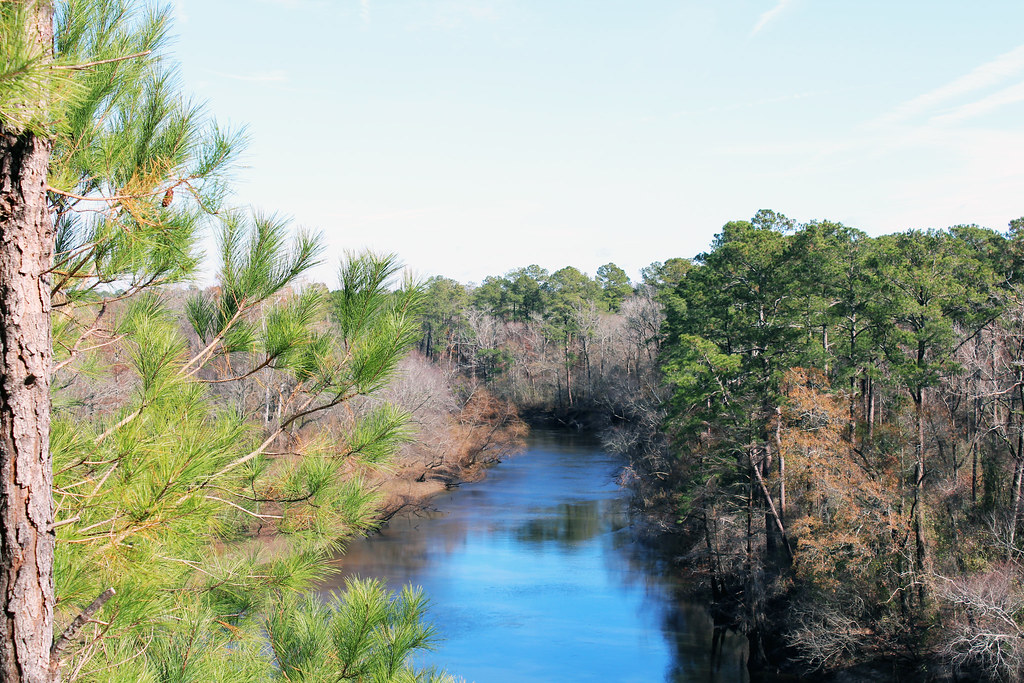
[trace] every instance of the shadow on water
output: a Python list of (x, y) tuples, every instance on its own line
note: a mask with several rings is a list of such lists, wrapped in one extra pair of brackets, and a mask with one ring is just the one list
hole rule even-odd
[(343, 573), (323, 589), (337, 588), (347, 575), (381, 577), (394, 589), (408, 583), (423, 587), (432, 602), (430, 618), (446, 640), (424, 663), (436, 664), (477, 683), (524, 681), (582, 681), (742, 683), (747, 681), (744, 638), (715, 628), (707, 609), (679, 598), (685, 592), (663, 557), (633, 541), (629, 525), (627, 494), (615, 484), (621, 461), (603, 452), (593, 438), (561, 432), (539, 432), (532, 435), (526, 452), (492, 469), (487, 479), (433, 500), (438, 514), (393, 519), (380, 535), (353, 543), (339, 562)]

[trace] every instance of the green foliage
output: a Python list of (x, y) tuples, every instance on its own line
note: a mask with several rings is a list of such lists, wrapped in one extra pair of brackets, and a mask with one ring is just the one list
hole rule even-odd
[(544, 314), (548, 304), (546, 292), (546, 286), (549, 280), (549, 275), (547, 271), (534, 264), (526, 267), (512, 270), (506, 274), (505, 280), (508, 284), (508, 303), (511, 308), (509, 319), (518, 322), (525, 322), (536, 316)]
[[(741, 377), (743, 363), (741, 355), (724, 353), (717, 345), (698, 336), (690, 335), (679, 335), (665, 353), (663, 369), (666, 381), (672, 384), (674, 391), (671, 399), (673, 428), (688, 433), (693, 433), (729, 411), (743, 410), (741, 406), (734, 405), (730, 389)], [(733, 412), (731, 417), (736, 418), (738, 414)]]
[(427, 280), (424, 287), (423, 311), (421, 321), (422, 333), (420, 349), (428, 358), (450, 357), (455, 353), (457, 342), (470, 334), (464, 314), (469, 302), (469, 295), (466, 287), (451, 279), (437, 276)]
[(396, 291), (389, 288), (401, 266), (394, 255), (378, 255), (367, 253), (360, 255), (349, 255), (342, 264), (339, 278), (342, 288), (332, 294), (332, 318), (338, 326), (345, 352), (346, 370), (340, 375), (343, 379), (339, 385), (346, 392), (350, 387), (359, 393), (369, 393), (383, 386), (392, 375), (405, 350), (412, 346), (419, 338), (419, 318), (423, 303), (423, 286), (407, 277)]
[(66, 69), (70, 65), (61, 59), (62, 54), (53, 55), (44, 50), (38, 39), (39, 10), (32, 3), (0, 2), (0, 120), (7, 129), (13, 132), (28, 132), (46, 137), (52, 134), (55, 120), (60, 118), (60, 107), (68, 97), (74, 86)]
[(472, 303), (474, 307), (504, 321), (513, 322), (525, 322), (538, 315), (545, 315), (548, 304), (548, 287), (550, 280), (548, 271), (536, 265), (531, 265), (526, 267), (512, 270), (502, 277), (488, 275), (472, 294)]
[[(876, 338), (893, 369), (913, 393), (936, 384), (941, 374), (955, 369), (951, 362), (950, 353), (954, 339), (954, 326), (960, 324), (975, 328), (996, 317), (999, 312), (998, 298), (995, 294), (996, 276), (984, 252), (981, 256), (971, 248), (987, 244), (976, 240), (982, 235), (973, 233), (974, 244), (949, 232), (927, 231), (910, 231), (876, 239), (869, 264), (874, 273), (874, 286), (877, 304), (873, 313), (879, 331)], [(990, 232), (989, 239), (998, 237)]]
[(670, 258), (663, 263), (656, 261), (641, 270), (643, 284), (653, 288), (659, 293), (672, 290), (682, 281), (692, 266), (692, 260), (680, 258)]
[[(790, 238), (774, 229), (742, 221), (726, 224), (715, 240), (712, 251), (698, 256), (697, 266), (689, 270), (671, 295), (666, 295), (668, 343), (667, 353), (673, 362), (669, 372), (682, 378), (705, 376), (708, 368), (726, 367), (731, 370), (729, 377), (713, 374), (721, 384), (720, 393), (731, 401), (733, 409), (747, 415), (757, 415), (766, 422), (782, 371), (794, 364), (805, 347), (797, 318), (800, 275)], [(684, 399), (679, 406), (680, 411), (689, 403)], [(730, 357), (734, 358), (723, 366), (723, 360)], [(711, 411), (718, 410), (713, 404), (708, 404)]]
[(473, 306), (478, 309), (486, 312), (493, 316), (504, 319), (508, 315), (507, 292), (510, 283), (502, 277), (488, 276), (473, 290), (472, 297)]
[(180, 281), (190, 276), (198, 263), (196, 248), (201, 231), (210, 213), (220, 210), (226, 182), (242, 139), (238, 134), (224, 131), (208, 118), (201, 106), (181, 97), (175, 76), (157, 56), (168, 38), (168, 12), (141, 10), (127, 2), (74, 1), (59, 4), (55, 23), (57, 60), (62, 63), (104, 62), (74, 71), (74, 97), (60, 103), (48, 181), (57, 239), (53, 288), (56, 308), (94, 300), (103, 287), (115, 284), (127, 296), (153, 285)]
[(632, 293), (632, 287), (626, 272), (613, 263), (609, 263), (598, 267), (596, 274), (596, 281), (602, 291), (602, 305), (611, 312), (618, 312), (624, 299)]
[[(59, 613), (61, 623), (74, 617), (73, 605), (84, 605), (110, 585), (118, 591), (105, 609), (109, 627), (86, 638), (111, 638), (147, 653), (135, 674), (142, 680), (231, 680), (213, 669), (218, 659), (242, 657), (245, 648), (232, 644), (238, 633), (252, 632), (273, 593), (286, 602), (324, 576), (325, 562), (345, 539), (372, 526), (376, 498), (350, 470), (359, 465), (384, 466), (393, 450), (407, 439), (407, 414), (385, 404), (360, 419), (347, 434), (328, 434), (299, 453), (267, 454), (292, 425), (383, 385), (415, 338), (418, 289), (410, 284), (396, 293), (385, 289), (386, 280), (347, 278), (344, 301), (360, 310), (342, 310), (350, 322), (345, 337), (317, 330), (326, 327), (323, 292), (313, 287), (292, 295), (286, 292), (319, 247), (301, 236), (294, 247), (284, 239), (284, 224), (256, 221), (243, 229), (232, 223), (226, 230), (222, 283), (215, 293), (192, 297), (187, 306), (188, 319), (200, 345), (194, 349), (160, 294), (139, 294), (120, 306), (115, 338), (132, 371), (134, 391), (119, 408), (95, 424), (72, 412), (53, 421), (54, 486), (59, 526), (55, 580), (61, 603), (73, 611)], [(238, 411), (220, 407), (208, 391), (212, 381), (235, 381), (270, 368), (291, 378), (294, 403), (285, 406), (276, 422), (260, 428)], [(72, 661), (90, 681), (112, 662), (92, 646), (73, 652)], [(245, 656), (256, 659), (227, 663), (231, 675), (259, 679), (259, 647)], [(183, 602), (206, 631), (176, 631)], [(272, 550), (249, 540), (263, 528), (272, 529), (283, 542)], [(373, 271), (381, 260), (369, 255), (355, 259), (355, 270)], [(177, 667), (187, 651), (187, 667)]]
[[(661, 299), (667, 306), (661, 364), (672, 389), (666, 426), (673, 440), (679, 523), (699, 536), (716, 590), (735, 590), (746, 627), (753, 635), (786, 624), (789, 641), (811, 664), (831, 666), (864, 655), (897, 654), (893, 642), (903, 643), (917, 655), (935, 645), (919, 626), (952, 619), (957, 625), (943, 633), (958, 661), (977, 661), (981, 654), (961, 655), (963, 648), (984, 648), (1020, 631), (1015, 622), (992, 629), (980, 623), (991, 596), (958, 579), (993, 561), (1014, 563), (1008, 595), (1020, 585), (1020, 481), (1024, 478), (1020, 376), (1020, 299), (1017, 285), (1019, 224), (1006, 236), (973, 225), (872, 237), (836, 222), (816, 221), (800, 225), (775, 212), (762, 211), (751, 221), (730, 222)], [(663, 266), (655, 264), (644, 273), (649, 285), (661, 286)], [(1005, 519), (1005, 531), (991, 532), (982, 520)]]
[[(27, 97), (46, 97), (50, 110), (18, 123), (53, 139), (49, 200), (57, 231), (53, 294), (56, 371), (51, 447), (54, 462), (56, 633), (110, 586), (115, 593), (64, 652), (64, 679), (96, 681), (265, 681), (282, 674), (268, 650), (264, 619), (302, 609), (293, 603), (330, 571), (327, 562), (347, 538), (373, 527), (377, 498), (359, 475), (364, 467), (385, 467), (393, 450), (407, 439), (407, 413), (382, 404), (352, 424), (331, 411), (384, 385), (417, 336), (421, 288), (410, 280), (391, 290), (399, 265), (394, 256), (355, 255), (343, 265), (341, 293), (329, 298), (324, 287), (298, 287), (299, 277), (319, 261), (323, 246), (318, 235), (294, 231), (278, 216), (249, 215), (224, 208), (225, 188), (242, 137), (219, 128), (181, 89), (161, 54), (168, 35), (168, 10), (141, 9), (125, 0), (59, 2), (53, 63), (24, 46), (22, 3), (0, 3), (0, 114)], [(405, 666), (404, 655), (429, 642), (420, 599), (366, 593), (358, 604), (386, 603), (378, 642), (391, 659), (368, 657), (366, 671), (382, 680), (430, 680)], [(165, 285), (190, 279), (198, 263), (201, 233), (212, 226), (218, 231), (221, 266), (216, 287), (187, 295)], [(243, 400), (272, 383), (281, 388), (274, 411), (264, 404), (257, 414)], [(333, 638), (343, 636), (325, 620), (316, 624)], [(66, 71), (52, 66), (104, 62)], [(326, 317), (331, 303), (339, 329)]]
[(377, 466), (387, 461), (388, 456), (404, 443), (408, 443), (412, 438), (406, 426), (411, 418), (410, 414), (390, 404), (383, 404), (358, 420), (348, 436), (348, 448), (351, 455), (358, 457), (360, 462)]
[(343, 594), (334, 594), (328, 603), (312, 595), (301, 602), (278, 606), (265, 617), (264, 625), (280, 679), (306, 683), (337, 682), (349, 680), (377, 683), (444, 683), (453, 679), (432, 670), (416, 670), (406, 662), (416, 650), (430, 649), (437, 640), (433, 629), (423, 624), (426, 602), (420, 592), (407, 587), (397, 596), (389, 591), (377, 580), (348, 580)]

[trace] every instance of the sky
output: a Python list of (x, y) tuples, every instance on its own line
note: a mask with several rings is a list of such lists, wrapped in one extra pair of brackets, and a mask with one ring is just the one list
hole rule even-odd
[(771, 208), (800, 222), (828, 218), (873, 234), (972, 223), (1000, 230), (1024, 211), (1024, 3), (1017, 0), (857, 0), (176, 0), (171, 55), (179, 61), (184, 88), (204, 103), (220, 124), (246, 129), (250, 141), (236, 175), (234, 203), (291, 217), (294, 225), (324, 232), (327, 261), (311, 277), (334, 286), (337, 265), (344, 251), (395, 252), (419, 276), (443, 275), (467, 283), (534, 263), (553, 271), (569, 264), (593, 275), (599, 265), (614, 261), (636, 280), (643, 265), (704, 252), (723, 224)]

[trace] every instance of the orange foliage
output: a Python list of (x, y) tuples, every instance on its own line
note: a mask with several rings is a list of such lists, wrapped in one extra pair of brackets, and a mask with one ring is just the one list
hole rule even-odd
[(894, 549), (893, 543), (906, 534), (910, 519), (900, 512), (899, 502), (892, 493), (900, 488), (892, 470), (877, 462), (851, 442), (849, 423), (850, 407), (845, 395), (830, 393), (827, 379), (820, 371), (795, 368), (788, 371), (782, 385), (786, 401), (783, 408), (779, 435), (781, 452), (785, 458), (790, 499), (789, 511), (796, 513), (789, 525), (790, 533), (798, 539), (794, 557), (797, 572), (826, 590), (834, 590), (849, 580), (866, 581), (880, 569), (878, 563)]
[(453, 445), (452, 460), (465, 464), (474, 464), (481, 460), (485, 462), (500, 459), (518, 448), (528, 429), (520, 419), (514, 405), (498, 398), (482, 387), (476, 387), (458, 415), (454, 416), (452, 425)]

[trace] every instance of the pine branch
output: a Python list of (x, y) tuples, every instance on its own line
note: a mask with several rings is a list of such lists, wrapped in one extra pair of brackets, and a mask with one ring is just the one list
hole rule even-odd
[(60, 657), (80, 631), (91, 618), (116, 592), (114, 587), (108, 588), (77, 616), (54, 643), (50, 651), (50, 665), (52, 670), (56, 670), (59, 666)]
[(73, 65), (50, 65), (49, 68), (53, 70), (68, 70), (72, 71), (83, 70), (96, 66), (129, 60), (134, 58), (147, 56), (151, 54), (153, 50), (146, 50), (144, 51), (120, 57), (94, 61), (86, 63)]

